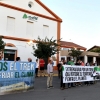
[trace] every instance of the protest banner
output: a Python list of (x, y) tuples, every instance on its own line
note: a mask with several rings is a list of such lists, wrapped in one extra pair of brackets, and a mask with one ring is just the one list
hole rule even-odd
[(20, 62), (8, 61), (4, 62), (6, 61), (0, 61), (0, 94), (3, 93), (15, 91), (22, 90), (24, 90), (34, 87), (35, 70), (35, 66), (36, 66), (35, 62)]
[(73, 66), (67, 65), (63, 65), (63, 83), (68, 83), (79, 82), (90, 81), (94, 81), (93, 75), (94, 71), (94, 67), (88, 66)]

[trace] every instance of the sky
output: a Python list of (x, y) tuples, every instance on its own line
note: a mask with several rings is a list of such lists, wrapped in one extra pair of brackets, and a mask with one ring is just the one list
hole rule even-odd
[(82, 46), (86, 47), (88, 49), (94, 46), (95, 45), (100, 46), (100, 41), (99, 43), (100, 39), (100, 0), (40, 0), (47, 6), (63, 20), (62, 24), (61, 25), (61, 36), (62, 40), (66, 41), (73, 42)]

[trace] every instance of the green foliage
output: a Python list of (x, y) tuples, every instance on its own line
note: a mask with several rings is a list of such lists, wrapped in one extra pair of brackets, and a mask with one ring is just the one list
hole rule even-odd
[(42, 59), (50, 57), (55, 54), (59, 53), (60, 49), (60, 44), (58, 44), (56, 43), (61, 41), (59, 40), (53, 40), (53, 38), (49, 39), (46, 37), (44, 38), (46, 39), (41, 39), (39, 36), (38, 39), (36, 41), (36, 48), (33, 44), (33, 48), (34, 52), (33, 55), (38, 58), (44, 58)]
[(95, 52), (100, 53), (100, 48), (95, 48), (97, 49), (91, 50), (91, 52)]
[(6, 44), (5, 43), (2, 39), (4, 37), (0, 36), (0, 51), (3, 51), (5, 47)]
[(79, 57), (81, 55), (82, 51), (73, 49), (71, 49), (71, 53), (69, 53), (70, 56), (75, 57)]

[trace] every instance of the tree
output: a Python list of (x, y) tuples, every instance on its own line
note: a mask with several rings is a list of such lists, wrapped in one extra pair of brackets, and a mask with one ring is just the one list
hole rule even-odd
[(50, 38), (45, 37), (45, 39), (41, 39), (39, 36), (38, 39), (36, 41), (36, 48), (33, 44), (33, 48), (34, 52), (33, 55), (38, 58), (40, 59), (40, 58), (44, 59), (46, 63), (48, 62), (48, 58), (51, 57), (51, 56), (56, 54), (59, 53), (60, 49), (60, 44), (57, 44), (61, 41), (60, 40), (56, 40), (54, 39), (53, 41), (53, 38), (49, 39)]
[(81, 55), (82, 51), (73, 49), (71, 49), (71, 53), (68, 54), (74, 58), (76, 57), (77, 58)]
[(2, 39), (4, 37), (0, 36), (0, 60), (1, 60), (3, 56), (3, 52), (6, 44), (5, 43)]
[(95, 50), (91, 50), (91, 52), (93, 52), (100, 53), (100, 48), (96, 48)]

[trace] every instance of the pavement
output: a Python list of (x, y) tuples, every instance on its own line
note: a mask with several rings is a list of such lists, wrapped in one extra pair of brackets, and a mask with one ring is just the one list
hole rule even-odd
[[(58, 76), (58, 70), (54, 70), (53, 72), (53, 76)], [(48, 76), (47, 71), (48, 70), (44, 70), (45, 76)], [(40, 76), (40, 69), (38, 72), (38, 76)]]
[(97, 83), (93, 85), (87, 86), (84, 85), (84, 86), (75, 87), (63, 90), (60, 90), (60, 79), (57, 78), (59, 77), (54, 77), (53, 82), (54, 88), (50, 89), (47, 89), (46, 86), (47, 77), (39, 77), (35, 79), (35, 82), (34, 89), (30, 90), (26, 92), (14, 93), (5, 95), (1, 95), (0, 98), (0, 100), (100, 100), (100, 82), (97, 82)]

